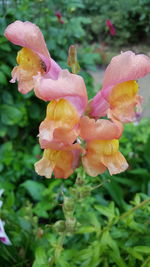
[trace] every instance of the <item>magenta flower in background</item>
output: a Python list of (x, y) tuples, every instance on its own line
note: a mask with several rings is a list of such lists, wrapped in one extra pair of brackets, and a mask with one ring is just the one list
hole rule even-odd
[(55, 15), (57, 18), (59, 23), (64, 24), (64, 20), (62, 19), (62, 15), (60, 11), (56, 11), (55, 14)]
[[(6, 245), (11, 245), (11, 242), (8, 237), (6, 233), (5, 232), (4, 227), (5, 223), (0, 219), (0, 241)], [(0, 198), (3, 193), (4, 191), (2, 188), (0, 191)], [(1, 208), (3, 204), (2, 200), (0, 200), (0, 208)]]
[(116, 30), (114, 26), (110, 20), (108, 20), (110, 19), (106, 20), (106, 25), (109, 29), (110, 33), (112, 36), (116, 35)]

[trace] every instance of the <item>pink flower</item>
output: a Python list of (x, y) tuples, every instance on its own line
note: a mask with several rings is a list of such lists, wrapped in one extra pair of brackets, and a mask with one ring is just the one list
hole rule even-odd
[(106, 20), (106, 25), (109, 29), (110, 33), (112, 36), (116, 35), (116, 30), (114, 26), (110, 20), (108, 20), (110, 19)]
[(119, 151), (119, 143), (118, 138), (120, 138), (123, 129), (121, 124), (118, 122), (115, 123), (108, 120), (101, 119), (96, 121), (87, 117), (82, 117), (80, 121), (80, 135), (87, 143), (86, 150), (86, 154), (82, 158), (82, 162), (86, 172), (91, 176), (96, 176), (104, 172), (107, 168), (111, 175), (119, 173), (124, 171), (129, 167), (123, 155)]
[(17, 61), (19, 65), (14, 68), (12, 72), (12, 78), (11, 82), (18, 81), (18, 87), (19, 91), (25, 94), (34, 88), (34, 82), (33, 77), (39, 73), (46, 78), (48, 77), (56, 80), (61, 69), (57, 63), (51, 58), (45, 43), (44, 38), (38, 26), (30, 22), (15, 21), (15, 22), (9, 25), (6, 29), (4, 34), (7, 39), (11, 42), (16, 45), (24, 47), (18, 52)]
[(6, 233), (5, 232), (4, 227), (4, 223), (0, 218), (0, 241), (6, 245), (11, 245), (11, 243)]
[(147, 56), (143, 55), (135, 55), (132, 51), (127, 51), (113, 58), (112, 59), (105, 72), (104, 77), (103, 83), (102, 90), (98, 92), (91, 102), (89, 107), (90, 111), (90, 116), (97, 118), (107, 115), (110, 118), (119, 120), (125, 123), (133, 121), (136, 121), (137, 117), (141, 111), (141, 107), (142, 97), (138, 95), (138, 85), (135, 80), (139, 79), (139, 78), (143, 77), (150, 72), (150, 60)]

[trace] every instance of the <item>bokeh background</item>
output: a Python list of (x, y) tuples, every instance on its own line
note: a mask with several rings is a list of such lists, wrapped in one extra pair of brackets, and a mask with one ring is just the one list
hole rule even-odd
[(59, 233), (53, 229), (53, 224), (57, 221), (64, 218), (61, 205), (63, 198), (62, 192), (72, 200), (70, 188), (74, 187), (75, 180), (80, 171), (75, 172), (68, 180), (58, 180), (53, 178), (49, 181), (35, 173), (33, 165), (42, 156), (37, 137), (39, 124), (44, 119), (46, 104), (35, 97), (33, 92), (22, 96), (17, 90), (17, 85), (9, 83), (12, 68), (16, 65), (16, 55), (19, 48), (9, 43), (3, 35), (5, 27), (16, 20), (30, 21), (36, 24), (41, 28), (51, 55), (63, 68), (68, 68), (67, 61), (68, 49), (70, 45), (76, 44), (78, 55), (78, 59), (81, 69), (79, 74), (84, 77), (90, 99), (100, 89), (105, 68), (113, 56), (129, 49), (137, 53), (144, 53), (150, 56), (150, 0), (67, 0), (8, 0), (0, 0), (0, 7), (0, 132), (0, 189), (5, 189), (2, 197), (3, 205), (0, 210), (0, 217), (5, 223), (5, 229), (12, 243), (12, 246), (6, 246), (0, 242), (0, 267), (42, 267), (55, 266), (62, 267), (75, 266), (91, 267), (102, 266), (100, 267), (117, 266), (124, 267), (129, 266), (150, 267), (150, 207), (149, 203), (150, 191), (150, 125), (149, 114), (150, 78), (148, 76), (140, 82), (140, 92), (146, 99), (144, 105), (145, 109), (141, 121), (137, 124), (127, 124), (120, 142), (120, 149), (129, 163), (129, 169), (124, 173), (109, 177), (109, 173), (93, 178), (85, 175), (86, 183), (93, 187), (102, 182), (102, 186), (87, 194), (83, 194), (74, 214), (77, 223), (75, 228), (65, 237), (63, 249), (54, 264), (50, 263), (58, 245)]

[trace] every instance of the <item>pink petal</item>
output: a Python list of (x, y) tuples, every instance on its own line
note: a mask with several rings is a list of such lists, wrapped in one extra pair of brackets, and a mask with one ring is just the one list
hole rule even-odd
[(87, 105), (87, 94), (85, 84), (83, 79), (81, 76), (69, 73), (69, 71), (67, 70), (61, 70), (59, 74), (58, 80), (46, 79), (44, 79), (40, 76), (36, 76), (34, 77), (35, 81), (35, 93), (38, 98), (43, 99), (41, 100), (49, 101), (53, 99), (59, 99), (61, 98), (69, 100), (77, 109), (80, 115), (81, 114), (83, 113)]
[(57, 79), (59, 72), (61, 69), (59, 65), (52, 59), (51, 58), (46, 45), (43, 35), (38, 26), (28, 21), (24, 22), (18, 20), (8, 26), (5, 31), (4, 34), (7, 39), (14, 44), (17, 45), (31, 49), (34, 52), (39, 55), (39, 56), (44, 63), (46, 67), (46, 74), (48, 71), (48, 77), (52, 78), (53, 79)]
[(87, 108), (87, 110), (89, 109), (89, 115), (92, 117), (97, 118), (102, 117), (107, 115), (107, 111), (109, 107), (109, 103), (107, 102), (103, 96), (101, 91), (99, 91), (99, 94), (98, 92), (97, 97), (94, 97), (92, 101), (89, 104), (89, 108)]
[(80, 119), (80, 124), (79, 122), (80, 128), (80, 136), (87, 141), (95, 139), (96, 140), (108, 140), (117, 139), (121, 136), (123, 129), (122, 124), (119, 122), (115, 122), (115, 123), (108, 120), (102, 119), (96, 121), (93, 119), (88, 118), (90, 117), (85, 116)]
[(26, 47), (34, 51), (35, 53), (43, 55), (45, 58), (49, 58), (50, 60), (50, 56), (47, 48), (45, 42), (43, 35), (38, 26), (28, 21), (24, 22), (18, 20), (13, 23), (10, 24), (6, 29), (4, 33), (5, 37), (11, 42), (16, 45), (23, 46), (21, 47)]

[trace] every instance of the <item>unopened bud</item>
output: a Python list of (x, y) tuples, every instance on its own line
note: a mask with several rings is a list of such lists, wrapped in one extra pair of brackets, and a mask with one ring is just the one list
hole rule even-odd
[(72, 73), (76, 74), (77, 73), (80, 71), (80, 67), (78, 62), (77, 59), (77, 54), (76, 47), (73, 45), (72, 44), (69, 48), (68, 57), (68, 64), (72, 69)]
[(56, 232), (60, 233), (63, 233), (64, 232), (66, 228), (65, 221), (61, 220), (57, 221), (53, 226), (53, 228)]

